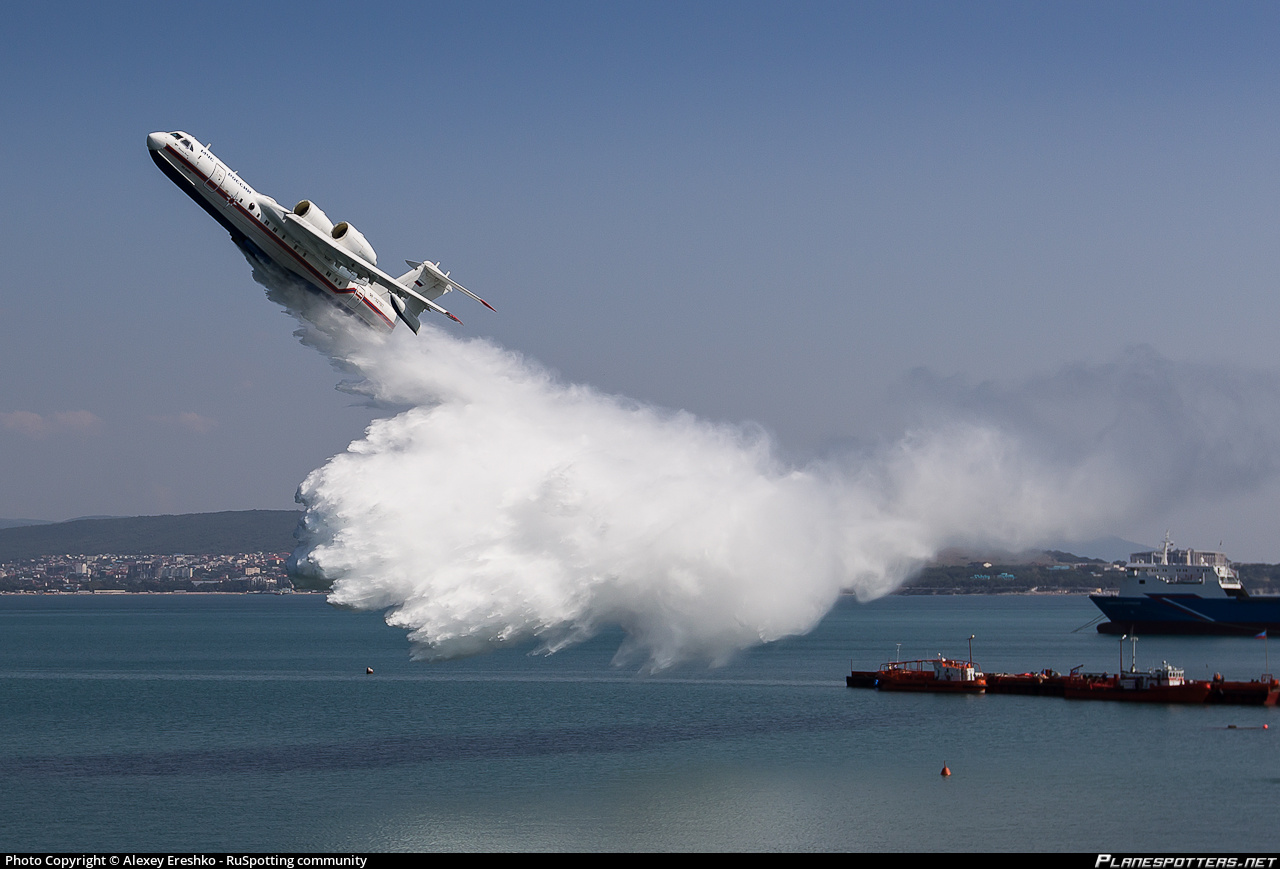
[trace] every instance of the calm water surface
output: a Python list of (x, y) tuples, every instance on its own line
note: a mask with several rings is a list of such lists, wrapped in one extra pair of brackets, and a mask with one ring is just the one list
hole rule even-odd
[[(843, 674), (894, 658), (967, 654), (966, 637), (975, 633), (974, 656), (987, 671), (1085, 668), (1116, 671), (1121, 651), (1116, 639), (1074, 629), (1092, 620), (1096, 610), (1082, 597), (900, 597), (863, 605), (845, 599), (811, 635), (752, 650), (723, 668), (686, 667), (648, 678), (610, 665), (621, 635), (606, 635), (548, 658), (511, 648), (457, 662), (412, 663), (404, 633), (383, 624), (379, 615), (334, 610), (319, 596), (129, 596), (0, 596), (0, 842), (5, 850), (323, 851), (605, 849), (1275, 851), (1280, 774), (1276, 709), (1071, 702), (1055, 698), (907, 696), (844, 688)], [(1263, 640), (1149, 637), (1137, 644), (1140, 668), (1168, 659), (1194, 677), (1252, 678), (1267, 666)]]

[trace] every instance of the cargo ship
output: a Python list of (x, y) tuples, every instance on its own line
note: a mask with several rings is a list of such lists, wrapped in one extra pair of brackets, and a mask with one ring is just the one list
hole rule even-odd
[(1097, 626), (1098, 632), (1112, 634), (1181, 634), (1256, 635), (1265, 631), (1280, 629), (1280, 596), (1251, 596), (1242, 584), (1224, 553), (1189, 549), (1174, 549), (1167, 535), (1162, 548), (1155, 551), (1132, 553), (1117, 594), (1091, 594), (1090, 599), (1108, 619)]

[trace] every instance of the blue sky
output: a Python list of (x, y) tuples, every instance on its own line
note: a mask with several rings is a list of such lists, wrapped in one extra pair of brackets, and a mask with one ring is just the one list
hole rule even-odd
[[(656, 3), (262, 4), (46, 4), (9, 10), (0, 67), (2, 234), (10, 282), (0, 297), (0, 358), (8, 374), (0, 394), (0, 516), (42, 518), (289, 507), (300, 479), (360, 434), (371, 413), (337, 390), (329, 363), (291, 337), (292, 322), (267, 301), (225, 233), (157, 171), (145, 154), (146, 132), (183, 128), (200, 138), (258, 189), (288, 203), (305, 197), (360, 228), (385, 262), (431, 257), (491, 301), (498, 314), (454, 301), (468, 334), (490, 337), (549, 366), (566, 379), (717, 420), (759, 422), (800, 460), (836, 444), (894, 434), (898, 399), (915, 369), (974, 390), (991, 381), (1017, 391), (1072, 365), (1108, 365), (1143, 344), (1168, 361), (1277, 374), (1280, 60), (1273, 49), (1280, 8), (1264, 3)], [(1280, 560), (1280, 484), (1269, 476), (1228, 496), (1198, 490), (1114, 533), (1152, 543), (1173, 523), (1179, 542), (1224, 546), (1236, 557)]]

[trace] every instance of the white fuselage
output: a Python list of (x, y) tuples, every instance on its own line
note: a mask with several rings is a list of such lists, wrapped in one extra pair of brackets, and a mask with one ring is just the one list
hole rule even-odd
[(386, 291), (375, 284), (353, 280), (350, 273), (321, 256), (290, 231), (284, 216), (289, 211), (270, 197), (257, 192), (195, 138), (180, 131), (171, 133), (153, 133), (148, 136), (148, 145), (153, 159), (165, 174), (230, 232), (234, 241), (251, 255), (261, 254), (303, 280), (311, 290), (321, 294), (373, 327), (388, 331), (395, 326), (397, 316)]

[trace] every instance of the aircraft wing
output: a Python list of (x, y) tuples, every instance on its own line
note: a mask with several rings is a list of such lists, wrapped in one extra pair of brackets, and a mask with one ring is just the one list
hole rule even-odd
[[(405, 316), (404, 304), (409, 299), (413, 299), (423, 307), (431, 309), (459, 323), (458, 318), (413, 287), (407, 286), (367, 261), (336, 244), (328, 237), (300, 219), (290, 211), (284, 211), (283, 217), (295, 238), (317, 255), (335, 264), (340, 270), (348, 273), (352, 279), (380, 286), (392, 295), (393, 306), (414, 332), (418, 331), (413, 321)], [(453, 286), (458, 286), (445, 277), (446, 281)]]

